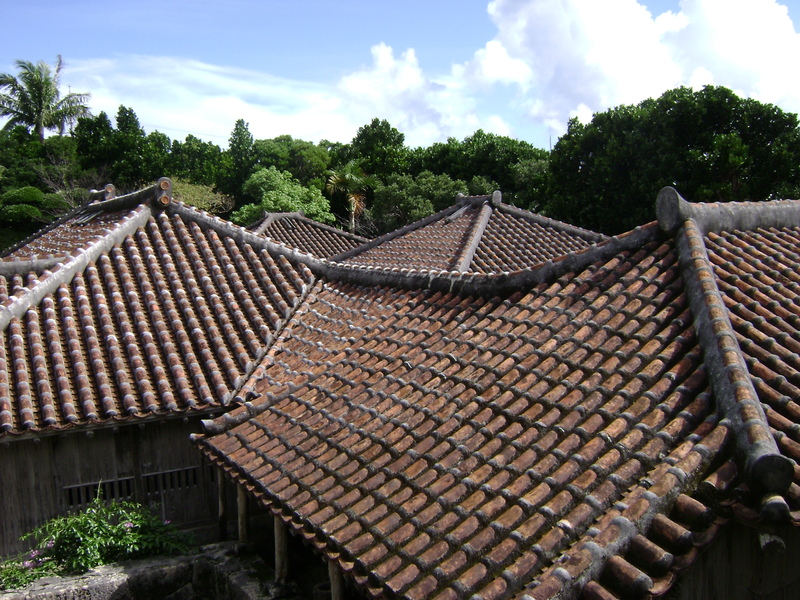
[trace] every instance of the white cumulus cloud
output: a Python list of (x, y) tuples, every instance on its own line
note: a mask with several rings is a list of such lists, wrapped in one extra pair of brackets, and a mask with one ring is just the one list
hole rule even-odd
[(497, 28), (496, 37), (485, 44), (461, 70), (477, 84), (514, 83), (517, 87), (517, 101), (524, 106), (531, 121), (548, 127), (552, 133), (562, 134), (570, 117), (589, 118), (591, 114), (617, 105), (637, 103), (679, 85), (698, 87), (706, 84), (725, 85), (740, 94), (776, 104), (793, 111), (800, 109), (800, 78), (793, 76), (800, 58), (800, 39), (785, 7), (774, 0), (681, 0), (679, 11), (654, 15), (637, 0), (493, 0), (487, 9)]
[(479, 115), (475, 107), (475, 98), (465, 89), (463, 80), (448, 74), (434, 78), (424, 72), (413, 49), (408, 49), (396, 57), (391, 47), (382, 43), (371, 47), (373, 63), (343, 77), (337, 86), (351, 120), (365, 124), (375, 117), (388, 120), (393, 126), (406, 134), (406, 143), (412, 146), (424, 146), (451, 136), (464, 137), (481, 128), (497, 133), (505, 133), (511, 129), (498, 114)]

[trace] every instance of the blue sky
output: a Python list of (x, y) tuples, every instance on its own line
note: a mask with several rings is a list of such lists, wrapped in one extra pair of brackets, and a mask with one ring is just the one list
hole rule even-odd
[(190, 133), (224, 146), (237, 118), (246, 119), (256, 139), (288, 134), (305, 140), (349, 141), (359, 127), (375, 117), (384, 118), (405, 133), (409, 145), (426, 145), (452, 137), (461, 139), (479, 128), (524, 139), (546, 149), (564, 131), (571, 116), (588, 120), (593, 113), (616, 105), (635, 103), (678, 85), (724, 84), (742, 95), (777, 104), (786, 110), (800, 113), (800, 34), (800, 1), (750, 0), (356, 0), (214, 0), (138, 0), (6, 1), (3, 9), (5, 28), (0, 43), (0, 71), (14, 73), (15, 59), (53, 62), (60, 53), (68, 64), (61, 80), (66, 89), (92, 93), (90, 107), (113, 116), (121, 104), (133, 108), (147, 131), (157, 129), (178, 140)]

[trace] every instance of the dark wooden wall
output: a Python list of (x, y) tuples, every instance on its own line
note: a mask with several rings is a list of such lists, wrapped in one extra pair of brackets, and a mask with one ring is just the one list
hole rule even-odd
[(106, 499), (134, 500), (150, 506), (164, 519), (177, 524), (195, 524), (214, 521), (217, 517), (215, 471), (202, 461), (201, 455), (189, 441), (189, 434), (200, 430), (199, 418), (186, 420), (174, 419), (151, 423), (126, 425), (115, 428), (95, 428), (89, 436), (84, 430), (0, 444), (0, 557), (28, 548), (19, 542), (19, 537), (54, 516), (80, 509), (93, 499), (100, 487)]
[(669, 600), (797, 600), (800, 596), (800, 532), (797, 527), (786, 525), (776, 530), (787, 546), (783, 552), (773, 553), (762, 551), (756, 530), (737, 523), (731, 523), (722, 532), (679, 579), (676, 586), (668, 596)]

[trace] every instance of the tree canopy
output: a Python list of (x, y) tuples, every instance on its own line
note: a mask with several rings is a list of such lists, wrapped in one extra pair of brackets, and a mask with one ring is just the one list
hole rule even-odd
[(35, 63), (19, 60), (15, 63), (19, 71), (18, 77), (7, 73), (0, 74), (0, 90), (6, 91), (0, 95), (0, 116), (9, 117), (5, 127), (10, 128), (20, 125), (33, 130), (43, 142), (45, 135), (45, 131), (55, 129), (61, 135), (78, 117), (89, 115), (87, 104), (90, 94), (70, 93), (62, 97), (59, 89), (61, 72), (64, 66), (63, 58), (58, 55), (54, 70), (44, 60)]
[[(405, 136), (384, 119), (375, 118), (358, 129), (351, 142), (304, 141), (285, 134), (269, 139), (255, 139), (244, 119), (236, 120), (226, 149), (191, 135), (179, 142), (158, 131), (146, 133), (133, 109), (121, 105), (114, 120), (104, 113), (92, 117), (85, 108), (86, 93), (60, 97), (57, 84), (63, 65), (60, 56), (55, 66), (17, 61), (20, 76), (0, 75), (0, 111), (10, 119), (0, 133), (0, 196), (23, 188), (37, 188), (46, 197), (44, 202), (29, 189), (22, 194), (31, 202), (17, 202), (15, 192), (0, 204), (0, 237), (9, 228), (24, 234), (87, 197), (87, 190), (112, 182), (120, 193), (131, 192), (165, 175), (173, 178), (183, 200), (219, 214), (233, 214), (243, 224), (258, 219), (263, 211), (303, 211), (306, 215), (369, 235), (379, 235), (451, 205), (457, 193), (487, 194), (499, 188), (505, 202), (601, 232), (615, 234), (654, 219), (654, 197), (662, 186), (671, 185), (691, 201), (759, 200), (800, 195), (800, 133), (797, 116), (769, 104), (739, 97), (727, 88), (710, 86), (698, 91), (681, 87), (635, 105), (624, 105), (598, 113), (586, 125), (573, 118), (551, 153), (515, 138), (478, 130), (461, 140), (455, 138), (414, 149), (405, 145)], [(48, 127), (63, 133), (77, 116), (77, 125), (66, 135), (43, 137)]]
[(322, 194), (320, 190), (305, 187), (287, 172), (278, 170), (272, 166), (268, 168), (259, 168), (248, 178), (243, 187), (248, 196), (258, 198), (257, 202), (244, 205), (232, 213), (231, 217), (234, 222), (244, 225), (249, 225), (262, 217), (264, 212), (302, 212), (309, 218), (324, 223), (334, 223), (334, 218), (330, 211), (328, 200)]
[(567, 133), (559, 139), (550, 155), (548, 200), (544, 208), (548, 215), (612, 235), (654, 219), (654, 198), (663, 186), (673, 186), (691, 201), (765, 200), (771, 197), (797, 195), (800, 184), (800, 134), (797, 116), (771, 105), (740, 98), (727, 88), (707, 86), (698, 91), (683, 87), (670, 90), (657, 99), (649, 99), (635, 106), (622, 106), (595, 114), (590, 124), (582, 124), (576, 118), (570, 121)]

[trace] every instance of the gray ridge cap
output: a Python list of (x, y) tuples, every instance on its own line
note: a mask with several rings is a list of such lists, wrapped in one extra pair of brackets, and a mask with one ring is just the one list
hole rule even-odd
[(607, 235), (573, 225), (517, 207), (507, 204), (499, 204), (498, 209), (502, 212), (508, 213), (522, 219), (535, 223), (544, 227), (548, 227), (564, 233), (570, 234), (587, 240), (596, 243), (609, 239)]
[[(420, 270), (395, 267), (378, 267), (363, 265), (345, 264), (333, 259), (320, 259), (278, 243), (231, 223), (180, 203), (172, 203), (167, 210), (232, 238), (239, 243), (248, 244), (255, 248), (265, 249), (274, 256), (282, 255), (296, 268), (304, 264), (315, 277), (324, 277), (327, 281), (366, 286), (394, 287), (404, 289), (428, 289), (482, 297), (507, 296), (521, 289), (528, 289), (540, 283), (548, 282), (571, 271), (579, 271), (598, 261), (607, 260), (619, 252), (637, 248), (655, 239), (659, 232), (655, 224), (644, 225), (622, 235), (608, 238), (603, 242), (540, 264), (533, 268), (510, 272), (490, 274), (457, 272), (438, 270)], [(460, 207), (455, 206), (434, 216), (440, 218), (444, 214)]]
[(492, 197), (487, 195), (481, 196), (464, 196), (460, 194), (456, 197), (457, 203), (450, 206), (432, 215), (373, 239), (358, 247), (331, 258), (330, 261), (341, 262), (375, 248), (386, 242), (446, 218), (457, 212), (467, 206), (480, 204), (485, 202)]
[(778, 494), (785, 494), (793, 480), (793, 462), (781, 453), (773, 436), (728, 315), (727, 307), (722, 299), (705, 245), (702, 230), (693, 218), (689, 218), (677, 229), (676, 238), (679, 265), (699, 342), (704, 354), (704, 361), (720, 418), (729, 422), (735, 441), (736, 454), (744, 468), (744, 475), (751, 488)]
[(5, 330), (13, 318), (21, 318), (30, 307), (36, 306), (49, 294), (53, 293), (62, 284), (70, 282), (78, 272), (83, 272), (90, 262), (94, 262), (147, 222), (152, 214), (150, 207), (143, 203), (137, 213), (130, 214), (121, 222), (119, 226), (109, 231), (107, 235), (70, 255), (64, 261), (59, 263), (52, 271), (46, 271), (32, 286), (23, 288), (21, 292), (10, 297), (0, 308), (0, 330)]
[(533, 268), (509, 272), (489, 274), (446, 271), (419, 270), (400, 268), (367, 268), (363, 265), (352, 265), (329, 261), (314, 261), (305, 263), (313, 273), (328, 280), (357, 285), (397, 287), (407, 289), (430, 289), (434, 291), (453, 292), (461, 295), (485, 297), (508, 296), (519, 290), (527, 290), (541, 283), (549, 282), (571, 271), (580, 271), (598, 261), (607, 260), (622, 251), (638, 248), (657, 237), (659, 230), (652, 224), (637, 228), (625, 234), (611, 238), (602, 243), (591, 246), (579, 252), (570, 253), (556, 259), (547, 261)]
[(92, 202), (100, 200), (107, 200), (115, 197), (116, 193), (116, 189), (114, 185), (110, 183), (107, 183), (102, 190), (91, 189), (89, 192), (88, 202)]
[(456, 261), (455, 270), (464, 272), (469, 270), (494, 210), (495, 204), (490, 202), (483, 205), (480, 211), (478, 221), (473, 230), (470, 237), (469, 242), (460, 254), (460, 258), (456, 255)]
[(118, 196), (105, 200), (84, 205), (78, 214), (87, 214), (99, 212), (111, 212), (128, 208), (132, 208), (149, 200), (153, 200), (165, 206), (172, 200), (172, 181), (168, 178), (162, 177), (153, 185), (143, 189), (122, 196)]
[(67, 260), (67, 256), (62, 255), (45, 258), (25, 259), (0, 260), (0, 276), (7, 278), (16, 275), (24, 275), (33, 272), (39, 274), (46, 270), (52, 270), (60, 264)]
[(775, 200), (759, 202), (748, 201), (717, 203), (692, 203), (687, 201), (672, 187), (665, 187), (659, 191), (656, 201), (656, 209), (659, 225), (665, 232), (675, 232), (686, 220), (693, 219), (703, 235), (725, 231), (746, 231), (762, 228), (800, 227), (800, 200)]

